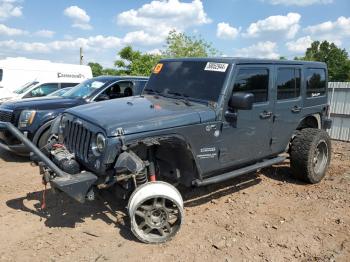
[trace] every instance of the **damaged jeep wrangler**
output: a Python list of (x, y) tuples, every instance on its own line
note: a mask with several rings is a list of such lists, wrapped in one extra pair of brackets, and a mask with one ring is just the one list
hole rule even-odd
[(80, 106), (66, 110), (54, 123), (50, 140), (42, 151), (33, 145), (11, 123), (1, 123), (2, 128), (6, 128), (31, 149), (38, 164), (45, 183), (50, 183), (52, 188), (65, 193), (78, 201), (93, 200), (97, 190), (111, 188), (118, 190), (129, 199), (127, 208), (131, 221), (131, 230), (138, 239), (146, 243), (160, 243), (171, 239), (179, 230), (184, 219), (183, 200), (175, 186), (181, 184), (187, 186), (202, 186), (217, 183), (279, 163), (289, 158), (292, 172), (296, 177), (310, 183), (318, 183), (325, 175), (331, 158), (331, 141), (325, 130), (331, 127), (331, 121), (328, 117), (329, 106), (327, 102), (327, 68), (325, 64), (316, 62), (268, 60), (234, 58), (188, 58), (161, 60), (155, 67), (142, 95)]

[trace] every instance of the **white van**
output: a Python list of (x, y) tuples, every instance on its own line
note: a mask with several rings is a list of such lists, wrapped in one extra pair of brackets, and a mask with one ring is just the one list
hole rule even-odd
[(58, 63), (54, 63), (44, 60), (37, 60), (22, 58), (7, 58), (0, 61), (0, 102), (2, 102), (13, 99), (17, 99), (33, 97), (44, 96), (61, 88), (72, 86), (92, 77), (92, 72), (89, 66)]

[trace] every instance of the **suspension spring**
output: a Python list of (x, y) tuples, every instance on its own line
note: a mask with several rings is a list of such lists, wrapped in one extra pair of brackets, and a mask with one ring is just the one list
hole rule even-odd
[(144, 173), (140, 173), (135, 176), (136, 184), (138, 186), (139, 186), (148, 182), (147, 175)]

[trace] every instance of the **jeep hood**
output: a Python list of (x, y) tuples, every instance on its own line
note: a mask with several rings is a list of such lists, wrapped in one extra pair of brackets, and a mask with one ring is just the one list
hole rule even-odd
[(26, 109), (41, 110), (47, 110), (63, 108), (67, 108), (77, 106), (82, 104), (86, 102), (82, 99), (78, 98), (74, 98), (52, 97), (45, 97), (43, 98), (31, 98), (13, 101), (6, 102), (2, 104), (1, 103), (1, 107), (11, 110), (22, 110)]
[(140, 96), (130, 97), (89, 104), (69, 109), (65, 111), (77, 117), (97, 125), (104, 129), (108, 136), (115, 136), (117, 128), (122, 128), (125, 134), (131, 134), (151, 131), (196, 124), (203, 122), (215, 120), (215, 111), (209, 107), (200, 103), (192, 102), (190, 106), (186, 105), (180, 100), (161, 97), (157, 98), (153, 96), (148, 95)]

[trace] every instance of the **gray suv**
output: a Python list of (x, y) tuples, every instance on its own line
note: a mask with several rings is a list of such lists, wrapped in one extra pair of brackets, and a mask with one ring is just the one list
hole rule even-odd
[(331, 126), (331, 122), (327, 117), (329, 106), (327, 102), (327, 69), (324, 63), (298, 61), (287, 61), (229, 58), (162, 59), (155, 67), (142, 95), (75, 107), (67, 110), (56, 120), (52, 130), (53, 135), (42, 152), (22, 136), (10, 123), (1, 124), (30, 147), (40, 168), (45, 183), (50, 183), (52, 188), (64, 192), (78, 201), (93, 200), (98, 190), (109, 188), (122, 192), (124, 197), (128, 199), (128, 211), (131, 221), (131, 230), (138, 239), (147, 243), (160, 243), (171, 239), (179, 230), (184, 218), (182, 197), (174, 185), (203, 186), (220, 182), (282, 162), (289, 156), (292, 171), (295, 176), (309, 183), (317, 183), (325, 176), (331, 157), (331, 141), (325, 130)]

